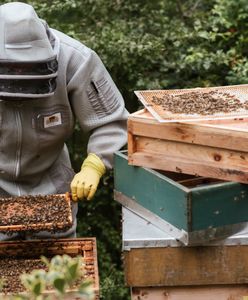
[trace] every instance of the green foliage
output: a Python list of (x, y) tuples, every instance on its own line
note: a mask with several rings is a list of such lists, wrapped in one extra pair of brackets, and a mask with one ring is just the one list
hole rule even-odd
[[(248, 0), (142, 0), (82, 0), (68, 0), (42, 1), (34, 0), (26, 2), (34, 5), (41, 17), (47, 20), (48, 24), (80, 40), (98, 53), (109, 70), (113, 78), (123, 95), (130, 113), (140, 107), (133, 90), (152, 89), (167, 89), (212, 86), (248, 83), (247, 41), (248, 37)], [(120, 224), (121, 214), (120, 206), (112, 200), (112, 177), (108, 174), (93, 201), (80, 204), (78, 235), (97, 236), (99, 264), (102, 294), (102, 299), (127, 299), (128, 291), (124, 286), (123, 281), (121, 255), (121, 228)], [(69, 142), (70, 151), (75, 169), (78, 169), (86, 150), (87, 137), (81, 138), (82, 133), (77, 128), (73, 137)]]
[(80, 40), (98, 53), (108, 68), (112, 76), (125, 97), (127, 106), (131, 112), (137, 108), (139, 104), (133, 93), (134, 90), (160, 88), (177, 88), (234, 84), (247, 82), (247, 65), (246, 60), (247, 54), (248, 4), (246, 0), (175, 0), (136, 1), (126, 0), (83, 0), (34, 1), (24, 1), (33, 4), (41, 18), (46, 19), (50, 26), (58, 29)]
[[(67, 255), (56, 255), (50, 261), (45, 257), (41, 257), (41, 259), (45, 264), (47, 268), (47, 271), (41, 269), (37, 270), (33, 270), (30, 274), (21, 274), (21, 280), (27, 292), (19, 295), (7, 296), (3, 298), (7, 300), (41, 300), (64, 299), (68, 299), (68, 291), (69, 293), (69, 298), (73, 297), (78, 299), (89, 300), (94, 300), (94, 293), (92, 283), (88, 280), (82, 280), (85, 273), (82, 263), (82, 256), (75, 257), (71, 257)], [(53, 296), (49, 295), (46, 291), (53, 289)], [(1, 287), (3, 288), (4, 281)]]
[(43, 270), (35, 270), (30, 274), (23, 274), (22, 277), (22, 282), (24, 286), (30, 293), (34, 298), (36, 298), (41, 295), (44, 291), (46, 287), (46, 272)]

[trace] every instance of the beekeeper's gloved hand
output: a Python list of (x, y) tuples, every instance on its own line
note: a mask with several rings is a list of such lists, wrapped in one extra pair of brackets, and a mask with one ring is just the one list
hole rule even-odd
[(95, 193), (97, 189), (100, 179), (105, 172), (106, 170), (104, 165), (101, 159), (96, 155), (92, 153), (90, 153), (84, 161), (81, 168), (81, 171), (75, 175), (71, 183), (71, 187), (72, 199), (75, 201), (79, 200), (84, 198), (88, 200), (91, 200)]

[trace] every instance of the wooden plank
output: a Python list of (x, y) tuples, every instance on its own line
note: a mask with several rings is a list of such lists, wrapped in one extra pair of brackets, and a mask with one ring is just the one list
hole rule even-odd
[[(238, 119), (232, 120), (232, 125), (226, 127), (217, 122), (208, 123), (204, 122), (192, 123), (160, 123), (154, 119), (143, 117), (145, 118), (135, 115), (131, 115), (128, 120), (128, 131), (132, 133), (135, 136), (144, 136), (175, 141), (182, 141), (185, 143), (203, 145), (214, 147), (219, 147), (226, 149), (244, 151), (244, 149), (248, 149), (248, 126), (242, 127)], [(242, 124), (248, 124), (248, 120), (242, 120)]]
[[(94, 251), (95, 243), (95, 239), (91, 238), (85, 239), (56, 239), (58, 240), (51, 239), (47, 240), (19, 241), (4, 241), (0, 243), (0, 256), (12, 256), (16, 257), (21, 256), (27, 256), (27, 257), (36, 255), (37, 256), (49, 254), (52, 255), (67, 253), (68, 254), (75, 255), (85, 253), (86, 251), (90, 252)], [(90, 247), (84, 247), (88, 244), (86, 243), (90, 243)], [(96, 251), (94, 254), (96, 258)]]
[[(214, 152), (213, 150), (212, 154), (213, 162), (210, 161), (211, 155), (209, 152), (206, 156), (209, 160), (206, 162), (195, 157), (194, 156), (192, 160), (188, 157), (183, 158), (174, 156), (165, 155), (161, 153), (160, 154), (152, 152), (137, 152), (128, 156), (128, 161), (130, 165), (140, 166), (155, 169), (161, 170), (165, 170), (182, 173), (191, 174), (197, 176), (211, 177), (227, 181), (232, 181), (244, 183), (248, 183), (248, 168), (241, 165), (242, 160), (236, 152), (233, 156), (228, 157), (227, 153), (222, 154), (221, 152)], [(237, 166), (230, 164), (229, 165), (218, 161), (220, 156), (222, 161), (223, 161), (222, 157), (224, 157), (224, 163), (226, 159), (226, 161), (231, 162), (237, 160), (238, 165)], [(201, 158), (205, 153), (199, 153)], [(216, 153), (217, 160), (214, 159), (215, 153)], [(204, 151), (204, 148), (201, 149)], [(245, 157), (247, 158), (247, 154)]]
[(187, 180), (192, 180), (196, 178), (195, 176), (189, 174), (185, 174), (173, 172), (160, 170), (159, 173), (175, 181), (176, 182), (180, 183), (180, 181)]
[(244, 152), (223, 149), (211, 147), (196, 145), (191, 145), (183, 143), (173, 141), (154, 139), (146, 137), (141, 137), (137, 139), (136, 146), (136, 152), (141, 152), (146, 154), (163, 155), (170, 159), (177, 160), (189, 160), (198, 162), (210, 165), (212, 164), (218, 166), (226, 166), (226, 168), (237, 168), (248, 169), (248, 152)]
[(144, 288), (136, 287), (132, 288), (131, 293), (132, 293), (131, 298), (133, 300), (248, 300), (248, 287), (245, 285), (227, 285), (222, 286), (217, 286), (185, 287), (170, 287), (152, 288), (154, 287)]
[[(244, 117), (246, 118), (238, 118), (222, 120), (211, 120), (198, 122), (205, 127), (209, 127), (216, 128), (220, 129), (220, 128), (224, 129), (228, 129), (230, 131), (234, 130), (235, 131), (247, 132), (248, 130), (248, 117)], [(188, 123), (197, 125), (199, 123), (194, 123), (190, 122)]]
[(183, 185), (183, 186), (190, 187), (196, 187), (202, 185), (204, 185), (209, 184), (207, 185), (223, 182), (220, 180), (211, 178), (201, 177), (193, 177), (193, 178), (178, 180), (177, 182)]
[(136, 146), (135, 139), (132, 133), (130, 132), (132, 131), (128, 131), (128, 152), (131, 154), (136, 152)]
[(125, 279), (128, 286), (135, 287), (146, 287), (151, 286), (155, 287), (164, 286), (184, 286), (195, 285), (234, 284), (248, 284), (248, 245), (238, 246), (219, 246), (199, 247), (147, 248), (133, 249), (124, 252), (124, 261)]
[(212, 147), (196, 145), (172, 141), (149, 138), (150, 137), (139, 137), (136, 142), (136, 152), (139, 152), (157, 155), (164, 155), (170, 159), (177, 160), (186, 160), (193, 161), (210, 165), (214, 165), (222, 167), (226, 166), (226, 168), (237, 168), (248, 169), (248, 152), (242, 151), (238, 151), (222, 149), (217, 147)]

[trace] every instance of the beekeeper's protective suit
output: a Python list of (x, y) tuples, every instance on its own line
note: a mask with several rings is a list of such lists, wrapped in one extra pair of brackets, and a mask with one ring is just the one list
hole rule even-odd
[[(113, 153), (126, 143), (126, 122), (128, 114), (124, 106), (123, 98), (96, 53), (79, 42), (56, 30), (49, 28), (46, 23), (37, 16), (32, 6), (17, 1), (0, 6), (0, 152), (0, 196), (35, 194), (50, 194), (63, 193), (71, 189), (73, 199), (77, 200), (82, 198), (91, 199), (95, 193), (98, 183), (106, 168), (112, 168)], [(80, 172), (75, 175), (72, 169), (65, 141), (73, 132), (75, 118), (77, 118), (83, 131), (91, 133), (88, 144), (88, 156), (84, 161)], [(74, 236), (76, 228), (76, 217), (77, 205), (75, 201), (73, 209), (74, 225), (68, 232), (55, 235), (59, 237)], [(39, 237), (45, 238), (48, 233), (40, 232)], [(7, 238), (3, 234), (0, 239)]]

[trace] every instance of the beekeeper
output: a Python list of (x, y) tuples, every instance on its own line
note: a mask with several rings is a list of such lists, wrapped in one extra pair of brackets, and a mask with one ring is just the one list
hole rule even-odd
[[(113, 161), (113, 153), (126, 144), (126, 122), (128, 114), (121, 95), (102, 62), (96, 53), (78, 41), (56, 30), (50, 28), (46, 23), (38, 17), (32, 6), (18, 2), (12, 2), (0, 6), (0, 154), (0, 197), (10, 196), (65, 193), (70, 190), (74, 201), (73, 210), (74, 221), (72, 228), (65, 233), (58, 233), (53, 237), (75, 237), (76, 225), (77, 200), (84, 199), (90, 200), (94, 195), (101, 177), (107, 169), (112, 167)], [(90, 133), (87, 149), (88, 155), (82, 164), (80, 172), (75, 175), (72, 169), (65, 141), (70, 137), (74, 130), (75, 119), (77, 119), (83, 132)], [(52, 235), (47, 232), (41, 232), (36, 236), (43, 239)], [(7, 239), (20, 238), (16, 235), (8, 236), (1, 234), (0, 239)]]

